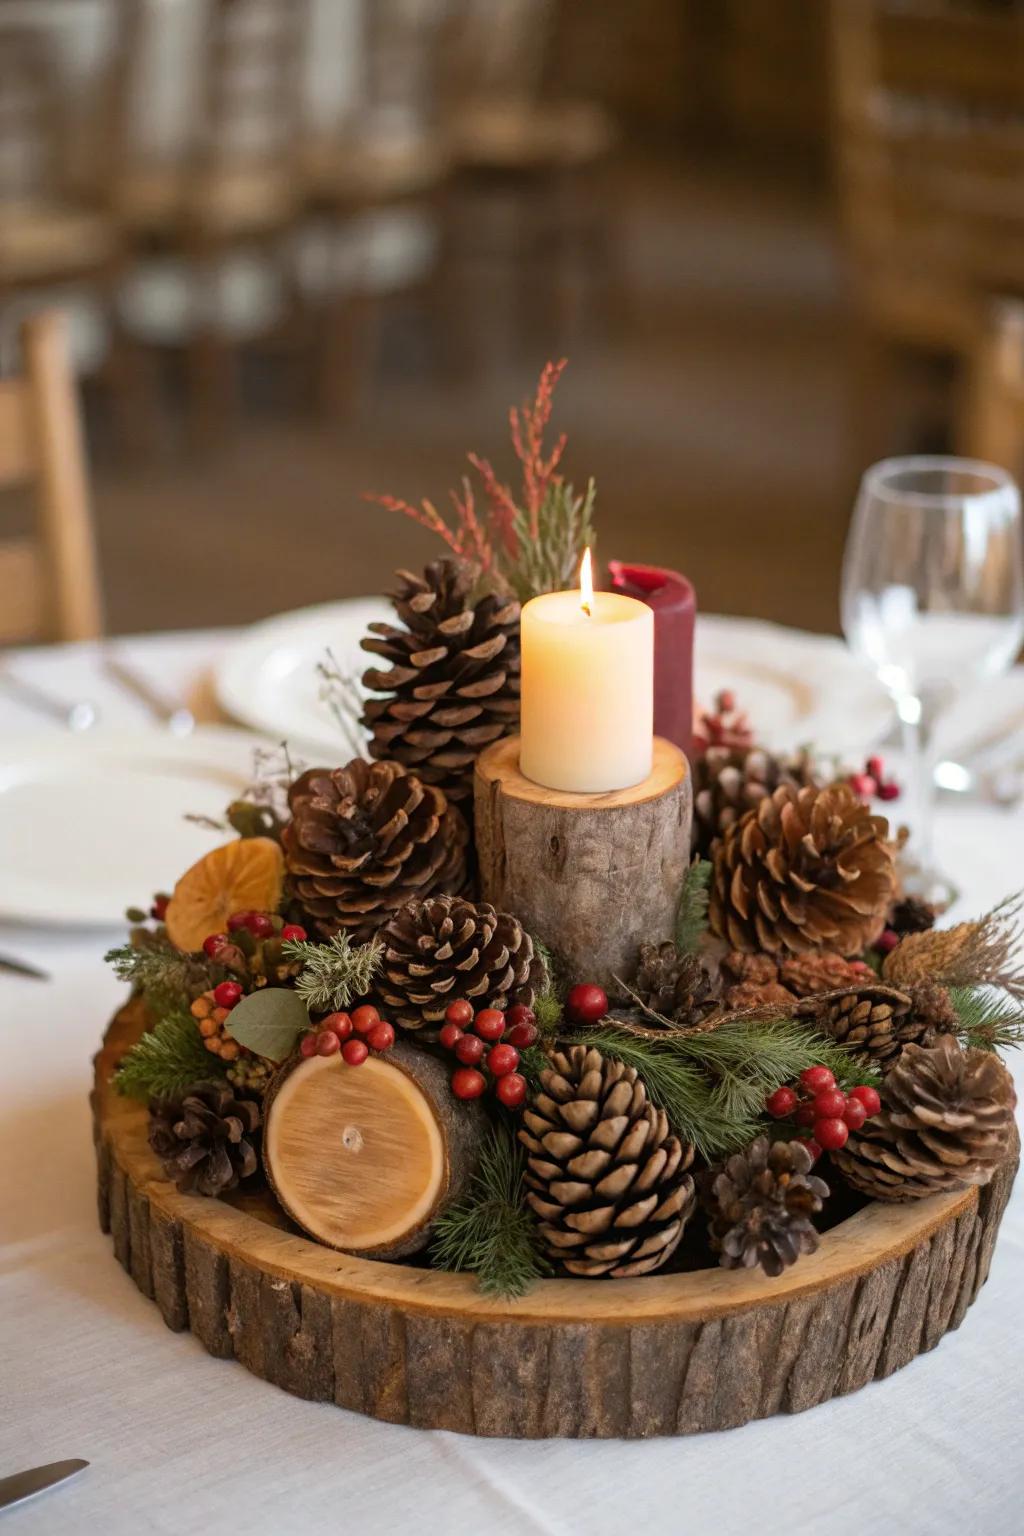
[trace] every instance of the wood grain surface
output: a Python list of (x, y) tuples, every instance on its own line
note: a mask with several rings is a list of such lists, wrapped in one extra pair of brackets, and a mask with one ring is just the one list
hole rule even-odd
[(270, 1192), (226, 1202), (176, 1194), (147, 1145), (145, 1108), (113, 1093), (110, 1071), (141, 1030), (141, 1009), (133, 1003), (115, 1017), (96, 1061), (94, 1103), (100, 1220), (120, 1262), (174, 1330), (190, 1329), (207, 1349), (296, 1394), (395, 1422), (489, 1436), (634, 1437), (684, 1434), (729, 1427), (776, 1413), (800, 1411), (892, 1373), (959, 1326), (987, 1275), (1000, 1221), (1016, 1171), (1018, 1146), (988, 1186), (901, 1206), (871, 1204), (824, 1235), (819, 1250), (778, 1278), (716, 1269), (619, 1281), (549, 1280), (515, 1303), (479, 1296), (472, 1277), (352, 1257), (313, 1242), (287, 1227)]
[(519, 741), (514, 737), (497, 742), (477, 759), (475, 782), (475, 826), (482, 895), (499, 910), (514, 912), (530, 932), (544, 938), (574, 978), (612, 988), (615, 976), (629, 977), (635, 968), (639, 935), (653, 943), (672, 937), (680, 891), (690, 857), (691, 781), (685, 755), (671, 743), (655, 737), (653, 772), (643, 784), (608, 794), (583, 795), (545, 789), (522, 776), (519, 767)]
[(266, 1173), (282, 1207), (307, 1233), (330, 1246), (366, 1257), (391, 1259), (409, 1256), (427, 1245), (431, 1222), (464, 1193), (475, 1171), (486, 1114), (479, 1103), (464, 1104), (454, 1098), (444, 1063), (399, 1039), (385, 1057), (371, 1056), (358, 1067), (348, 1066), (339, 1055), (296, 1060), (278, 1074), (267, 1097), (263, 1154)]

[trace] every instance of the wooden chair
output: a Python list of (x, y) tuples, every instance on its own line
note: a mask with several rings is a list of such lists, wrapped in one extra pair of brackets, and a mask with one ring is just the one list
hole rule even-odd
[[(452, 319), (446, 288), (451, 242), (449, 188), (453, 160), (442, 122), (439, 96), (443, 56), (449, 36), (449, 0), (375, 0), (363, 8), (358, 71), (353, 99), (332, 130), (311, 135), (304, 150), (303, 165), (308, 202), (331, 252), (347, 244), (350, 258), (345, 274), (329, 280), (324, 297), (322, 402), (330, 415), (350, 405), (363, 375), (369, 374), (385, 309), (416, 294), (426, 296), (432, 320)], [(395, 275), (382, 271), (374, 258), (374, 232), (396, 215), (411, 217), (427, 233), (426, 256)], [(434, 327), (445, 350), (453, 337), (450, 325)]]
[(182, 141), (173, 154), (153, 154), (140, 144), (139, 119), (143, 115), (150, 28), (157, 16), (153, 0), (118, 0), (118, 49), (109, 136), (112, 166), (110, 206), (126, 244), (138, 261), (150, 256), (172, 256), (184, 262), (189, 292), (186, 346), (191, 386), (190, 406), (196, 438), (204, 443), (218, 437), (235, 404), (232, 349), (219, 308), (219, 283), (228, 257), (254, 251), (272, 268), (289, 311), (293, 298), (291, 255), (287, 243), (303, 207), (303, 190), (298, 165), (302, 104), (301, 71), (305, 57), (308, 0), (204, 0), (201, 31), (193, 59), (195, 78), (181, 83), (194, 99)]
[(967, 402), (967, 431), (964, 447), (971, 456), (999, 465), (1024, 482), (1024, 302), (1007, 300), (992, 306), (987, 324), (977, 338), (970, 362)]
[[(1021, 8), (937, 0), (831, 0), (835, 136), (840, 205), (858, 327), (857, 385), (868, 419), (882, 403), (882, 389), (895, 349), (908, 348), (951, 356), (961, 364), (972, 356), (993, 296), (1024, 292), (1024, 13)], [(962, 444), (969, 432), (967, 412), (959, 416), (955, 435)]]
[(35, 536), (0, 543), (0, 642), (89, 639), (101, 634), (102, 624), (98, 571), (90, 513), (85, 455), (73, 377), (69, 364), (66, 322), (61, 314), (50, 311), (31, 318), (22, 329), (25, 377), (0, 381), (0, 488), (28, 485), (35, 491), (38, 527)]
[(27, 288), (111, 277), (117, 244), (112, 224), (96, 209), (74, 196), (66, 177), (66, 133), (61, 106), (63, 91), (50, 40), (44, 29), (5, 24), (0, 15), (0, 304)]
[[(578, 278), (596, 275), (606, 288), (605, 300), (610, 302), (614, 267), (613, 236), (605, 173), (618, 137), (609, 113), (597, 102), (559, 97), (544, 88), (556, 14), (554, 0), (461, 0), (452, 71), (449, 131), (464, 209), (465, 246), (472, 250), (472, 235), (486, 234), (490, 208), (496, 212), (497, 255), (509, 257), (518, 281), (518, 301), (524, 322), (538, 316), (549, 346), (561, 335), (560, 349), (575, 320)], [(505, 211), (511, 206), (516, 216), (510, 225)]]

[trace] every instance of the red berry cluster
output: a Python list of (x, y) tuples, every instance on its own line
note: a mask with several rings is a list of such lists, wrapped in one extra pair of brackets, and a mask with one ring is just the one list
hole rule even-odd
[(900, 797), (901, 791), (899, 784), (894, 779), (886, 779), (883, 759), (879, 756), (874, 755), (867, 758), (864, 769), (850, 774), (847, 779), (850, 786), (859, 797), (865, 800), (876, 798), (883, 801), (892, 801)]
[(825, 1065), (814, 1065), (802, 1071), (797, 1086), (780, 1086), (767, 1098), (765, 1106), (767, 1113), (777, 1119), (791, 1119), (797, 1126), (811, 1130), (810, 1136), (800, 1138), (815, 1160), (825, 1151), (838, 1150), (845, 1145), (851, 1130), (859, 1130), (866, 1120), (878, 1113), (881, 1106), (879, 1095), (872, 1086), (856, 1086), (847, 1095), (837, 1086), (834, 1074)]
[(203, 942), (203, 950), (210, 959), (216, 960), (224, 949), (232, 944), (231, 934), (245, 928), (255, 939), (265, 939), (275, 935), (284, 940), (304, 941), (307, 937), (306, 929), (296, 924), (281, 924), (281, 920), (270, 913), (251, 910), (235, 912), (228, 918), (227, 927), (229, 931), (210, 934)]
[(456, 999), (448, 1005), (439, 1038), (441, 1045), (453, 1053), (461, 1064), (452, 1075), (451, 1088), (457, 1098), (468, 1100), (479, 1098), (488, 1088), (483, 1066), (495, 1081), (495, 1095), (506, 1108), (517, 1109), (526, 1101), (527, 1085), (525, 1077), (516, 1070), (520, 1060), (519, 1051), (536, 1043), (539, 1033), (533, 1009), (518, 1004), (503, 1012), (490, 1007), (477, 1011), (467, 999)]
[(302, 1056), (307, 1058), (317, 1055), (327, 1057), (339, 1053), (348, 1066), (358, 1066), (365, 1062), (371, 1050), (379, 1054), (388, 1051), (395, 1043), (395, 1031), (390, 1023), (382, 1019), (376, 1007), (362, 1004), (350, 1013), (341, 1011), (330, 1014), (324, 1018), (302, 1037), (299, 1048)]

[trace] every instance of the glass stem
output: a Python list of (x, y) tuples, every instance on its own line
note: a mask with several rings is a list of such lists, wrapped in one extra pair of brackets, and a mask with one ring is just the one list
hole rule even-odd
[(934, 814), (935, 792), (933, 772), (933, 734), (932, 723), (925, 711), (908, 711), (917, 717), (912, 719), (902, 718), (902, 734), (910, 781), (912, 820), (912, 838), (911, 849), (916, 863), (926, 878), (934, 873)]

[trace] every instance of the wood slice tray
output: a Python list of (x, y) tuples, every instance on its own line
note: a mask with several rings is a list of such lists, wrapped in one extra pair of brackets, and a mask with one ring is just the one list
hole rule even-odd
[(114, 1018), (96, 1062), (94, 1110), (101, 1226), (112, 1234), (116, 1257), (173, 1330), (191, 1330), (211, 1355), (236, 1359), (253, 1373), (303, 1398), (326, 1401), (387, 1421), (490, 1437), (643, 1437), (723, 1429), (777, 1413), (798, 1412), (889, 1375), (959, 1326), (987, 1276), (997, 1233), (1016, 1170), (1019, 1144), (987, 1187), (902, 1205), (870, 1204), (823, 1235), (819, 1250), (779, 1278), (715, 1269), (617, 1281), (547, 1280), (515, 1303), (480, 1297), (472, 1277), (347, 1257), (294, 1233), (267, 1192), (231, 1204), (177, 1193), (147, 1146), (145, 1108), (117, 1096), (108, 1084), (112, 1068), (142, 1030), (141, 1010), (133, 1003)]

